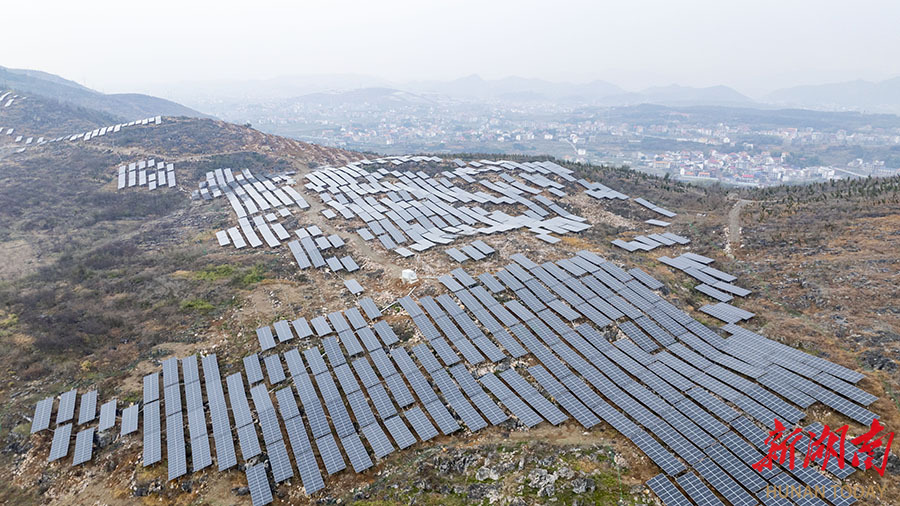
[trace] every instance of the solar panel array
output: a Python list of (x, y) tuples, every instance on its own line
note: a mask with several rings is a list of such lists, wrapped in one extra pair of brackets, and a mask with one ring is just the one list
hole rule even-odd
[(124, 165), (118, 167), (117, 178), (117, 190), (136, 187), (145, 187), (149, 190), (155, 190), (158, 188), (176, 188), (176, 181), (173, 163), (165, 163), (160, 160), (151, 159), (149, 160), (142, 160)]
[[(580, 232), (590, 227), (584, 218), (572, 214), (542, 194), (545, 189), (556, 198), (566, 194), (560, 190), (567, 184), (577, 183), (589, 190), (609, 189), (598, 184), (574, 179), (571, 171), (551, 162), (515, 162), (505, 161), (457, 165), (447, 164), (449, 168), (435, 178), (423, 172), (407, 169), (405, 164), (433, 164), (448, 163), (436, 157), (388, 157), (372, 160), (360, 160), (339, 168), (325, 167), (307, 174), (305, 188), (316, 193), (329, 208), (322, 212), (330, 217), (339, 214), (346, 220), (360, 218), (366, 225), (356, 231), (364, 241), (377, 241), (384, 247), (406, 257), (438, 245), (448, 245), (460, 237), (477, 233), (490, 234), (526, 227), (539, 238), (552, 242), (557, 240), (550, 233), (564, 234)], [(480, 260), (493, 253), (495, 249), (477, 239), (466, 245), (445, 250), (456, 261)], [(488, 211), (481, 206), (500, 205), (521, 205), (527, 209), (523, 214), (512, 216), (500, 210)], [(500, 180), (490, 181), (486, 176), (497, 174)]]
[[(192, 471), (212, 464), (205, 414), (210, 414), (220, 470), (237, 465), (231, 428), (235, 428), (244, 461), (262, 454), (256, 425), (260, 428), (273, 479), (277, 483), (294, 476), (290, 452), (308, 494), (325, 487), (317, 456), (329, 475), (345, 469), (348, 461), (355, 472), (363, 472), (397, 449), (465, 428), (474, 432), (504, 422), (510, 415), (529, 428), (545, 420), (556, 425), (571, 417), (587, 429), (605, 421), (639, 448), (664, 471), (647, 484), (666, 504), (687, 504), (686, 500), (715, 502), (717, 493), (733, 504), (753, 504), (767, 485), (796, 479), (805, 484), (828, 480), (814, 470), (759, 473), (749, 467), (761, 457), (766, 432), (776, 416), (790, 423), (800, 422), (811, 403), (819, 402), (864, 424), (877, 415), (867, 409), (877, 398), (856, 386), (861, 374), (771, 340), (730, 322), (722, 328), (731, 335), (725, 339), (655, 293), (663, 285), (641, 269), (625, 270), (586, 250), (573, 257), (540, 265), (519, 254), (500, 271), (473, 276), (460, 268), (439, 280), (451, 293), (417, 300), (407, 296), (398, 301), (426, 340), (407, 351), (371, 299), (360, 300), (360, 307), (311, 319), (283, 320), (257, 331), (261, 344), (318, 334), (324, 348), (291, 349), (284, 353), (287, 376), (279, 353), (262, 357), (252, 354), (243, 360), (244, 369), (225, 378), (231, 406), (227, 405), (215, 355), (202, 357), (207, 409), (196, 356), (163, 361), (163, 400), (159, 392), (159, 373), (146, 375), (143, 386), (144, 466), (161, 461), (161, 404), (165, 404), (167, 456), (170, 480), (187, 474), (187, 444), (193, 458)], [(68, 454), (77, 391), (62, 394), (50, 457), (53, 461)], [(535, 358), (530, 367), (473, 376), (469, 368), (529, 354)], [(254, 502), (272, 499), (264, 464), (247, 467)], [(78, 433), (73, 465), (91, 459), (94, 427)], [(78, 424), (96, 420), (97, 392), (82, 394)], [(36, 432), (48, 427), (54, 398), (39, 401), (32, 426)], [(137, 429), (138, 404), (122, 412), (122, 435)], [(101, 406), (99, 431), (115, 424), (115, 400)], [(689, 261), (708, 266), (707, 257), (684, 255)], [(185, 441), (183, 406), (187, 407), (189, 439)], [(249, 404), (243, 374), (247, 375), (253, 407)], [(268, 392), (276, 386), (277, 411)], [(846, 478), (853, 470), (831, 472)]]

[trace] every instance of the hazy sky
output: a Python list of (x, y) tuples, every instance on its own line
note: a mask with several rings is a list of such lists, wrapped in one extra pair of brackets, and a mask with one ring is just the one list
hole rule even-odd
[(210, 2), (156, 0), (151, 2), (68, 0), (64, 2), (8, 2), (2, 7), (3, 44), (0, 65), (49, 71), (103, 91), (153, 91), (174, 82), (341, 73), (366, 74), (393, 80), (448, 79), (476, 73), (488, 79), (513, 75), (580, 82), (603, 78), (631, 90), (653, 85), (680, 84), (696, 86), (727, 84), (753, 96), (787, 85), (857, 79), (880, 79), (900, 75), (900, 1), (758, 0), (622, 0), (617, 2), (591, 1), (468, 0), (452, 1), (406, 0), (357, 1), (329, 0)]

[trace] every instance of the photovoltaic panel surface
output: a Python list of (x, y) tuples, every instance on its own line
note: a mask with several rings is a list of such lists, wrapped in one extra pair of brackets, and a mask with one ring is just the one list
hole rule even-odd
[(93, 447), (93, 443), (95, 428), (92, 427), (81, 431), (77, 434), (76, 439), (72, 465), (74, 466), (82, 464), (90, 460), (92, 456)]
[(260, 506), (270, 504), (273, 500), (273, 498), (264, 463), (261, 463), (246, 467), (246, 476), (253, 506)]

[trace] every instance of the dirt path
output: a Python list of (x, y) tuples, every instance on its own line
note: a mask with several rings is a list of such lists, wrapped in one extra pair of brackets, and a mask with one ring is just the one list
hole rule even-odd
[(741, 241), (741, 226), (740, 215), (743, 208), (747, 205), (756, 201), (743, 199), (739, 199), (728, 213), (728, 220), (725, 232), (727, 240), (725, 251), (728, 256), (733, 256), (734, 250), (740, 247)]

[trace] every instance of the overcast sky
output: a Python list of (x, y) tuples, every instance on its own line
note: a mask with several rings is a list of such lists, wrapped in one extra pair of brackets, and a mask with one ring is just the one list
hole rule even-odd
[(517, 76), (579, 82), (603, 78), (630, 90), (674, 83), (695, 86), (726, 84), (753, 96), (784, 86), (856, 79), (882, 79), (900, 75), (900, 29), (900, 1), (836, 0), (714, 0), (531, 1), (527, 0), (374, 0), (221, 1), (207, 4), (188, 0), (66, 2), (7, 2), (2, 9), (3, 48), (0, 66), (45, 70), (106, 92), (155, 91), (175, 82), (267, 78), (288, 75), (352, 73), (370, 75), (393, 80), (450, 79), (476, 73), (486, 78)]

